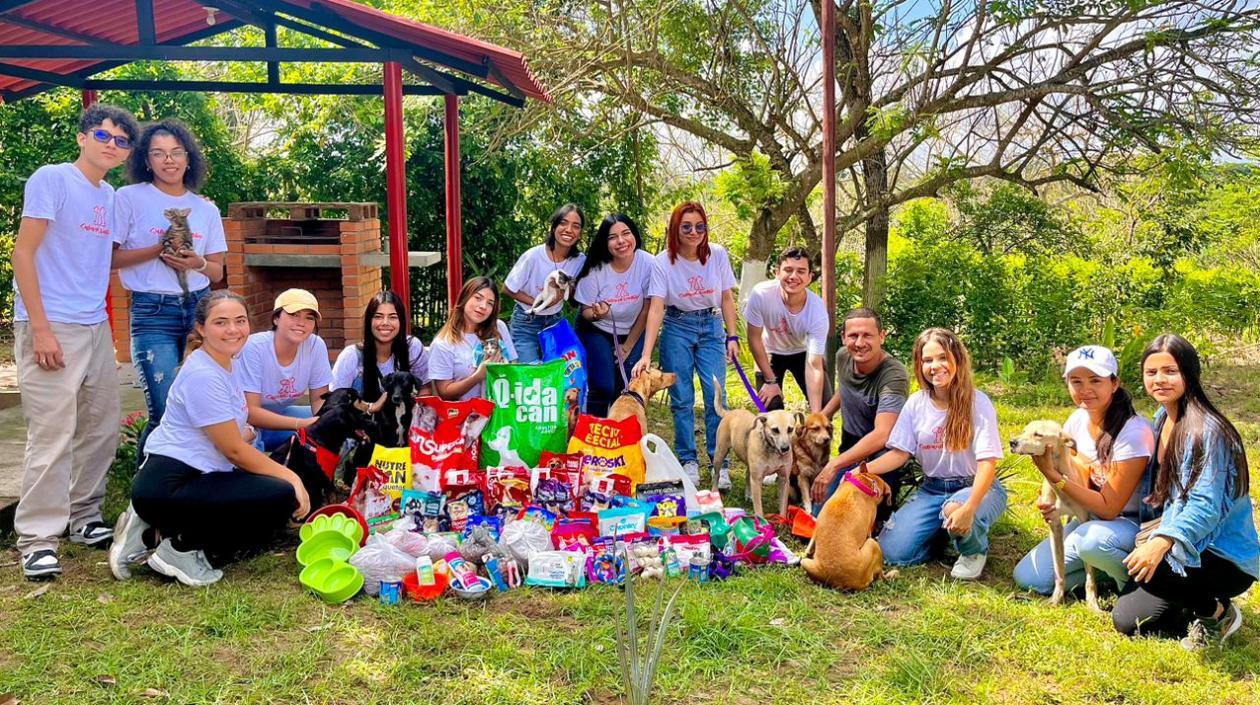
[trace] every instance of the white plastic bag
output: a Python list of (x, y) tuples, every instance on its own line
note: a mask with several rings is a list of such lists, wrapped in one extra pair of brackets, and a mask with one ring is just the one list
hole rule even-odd
[(414, 570), (415, 559), (394, 545), (383, 535), (374, 535), (369, 538), (364, 547), (350, 557), (349, 562), (363, 574), (365, 579), (364, 591), (371, 596), (379, 595), (381, 581), (399, 581), (409, 572)]
[(530, 557), (535, 553), (552, 550), (553, 547), (549, 531), (543, 525), (535, 521), (523, 520), (519, 520), (509, 523), (504, 529), (499, 544), (504, 548), (521, 564), (527, 565)]
[(417, 533), (408, 527), (397, 524), (383, 536), (393, 545), (415, 558), (428, 553), (429, 541), (423, 534)]
[(640, 443), (646, 467), (645, 483), (679, 481), (683, 483), (688, 517), (699, 515), (699, 505), (696, 495), (697, 489), (685, 472), (665, 441), (657, 435), (648, 433), (644, 435)]

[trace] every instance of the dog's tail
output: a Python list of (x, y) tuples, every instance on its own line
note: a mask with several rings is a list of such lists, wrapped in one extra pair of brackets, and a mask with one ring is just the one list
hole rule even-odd
[(714, 399), (714, 404), (716, 412), (719, 417), (724, 417), (727, 411), (724, 407), (722, 400), (722, 388), (719, 379), (715, 376), (713, 377)]

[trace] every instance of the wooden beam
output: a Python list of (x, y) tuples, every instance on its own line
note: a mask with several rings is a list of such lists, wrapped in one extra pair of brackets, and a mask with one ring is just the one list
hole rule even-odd
[(155, 45), (157, 42), (153, 6), (152, 0), (136, 0), (135, 4), (137, 21), (138, 45)]
[[(382, 84), (332, 84), (206, 81), (126, 80), (77, 79), (73, 76), (53, 75), (60, 80), (77, 80), (78, 83), (47, 81), (59, 85), (72, 85), (83, 88), (101, 90), (158, 91), (187, 91), (265, 94), (323, 95), (381, 95), (384, 89)], [(405, 85), (402, 92), (407, 95), (443, 95), (447, 92), (431, 86)]]
[(489, 75), (494, 80), (506, 90), (514, 97), (523, 101), (525, 97), (524, 93), (510, 81), (506, 77), (493, 63), (488, 57), (484, 57), (483, 63), (486, 67)]

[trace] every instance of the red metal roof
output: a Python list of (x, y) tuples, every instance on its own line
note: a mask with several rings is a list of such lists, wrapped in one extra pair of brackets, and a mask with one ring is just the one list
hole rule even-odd
[[(485, 64), (495, 69), (481, 79), (517, 91), (527, 97), (550, 102), (550, 96), (533, 75), (521, 53), (406, 18), (395, 16), (350, 0), (263, 0), (249, 4), (284, 13), (320, 12), (333, 15), (354, 27), (343, 32), (352, 35), (355, 27), (381, 34), (421, 49), (432, 50), (479, 66)], [(82, 46), (84, 42), (5, 21), (9, 18), (47, 25), (112, 44), (139, 45), (135, 0), (0, 0), (0, 45), (50, 45)], [(208, 26), (205, 6), (192, 0), (152, 0), (157, 43), (184, 44), (239, 25), (236, 18), (229, 10), (219, 9), (216, 26)], [(65, 75), (105, 68), (119, 63), (90, 60), (0, 59), (2, 63)], [(44, 85), (39, 80), (0, 75), (0, 92), (21, 92)], [(206, 6), (216, 6), (215, 0), (202, 0)], [(430, 60), (441, 65), (440, 57)]]

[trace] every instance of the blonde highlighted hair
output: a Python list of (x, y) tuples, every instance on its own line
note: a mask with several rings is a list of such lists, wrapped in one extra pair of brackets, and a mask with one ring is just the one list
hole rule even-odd
[(493, 279), (483, 276), (476, 276), (464, 283), (456, 303), (452, 308), (448, 320), (438, 333), (437, 337), (456, 344), (464, 340), (465, 317), (464, 312), (465, 306), (478, 291), (489, 288), (494, 299), (493, 307), (489, 316), (474, 330), (477, 337), (483, 341), (498, 337), (497, 324), (500, 306), (500, 296), (498, 287)]
[[(949, 451), (960, 451), (970, 447), (973, 433), (973, 409), (974, 387), (970, 356), (965, 346), (953, 331), (943, 328), (930, 328), (920, 333), (913, 345), (913, 363), (916, 377), (921, 389), (937, 399), (943, 399), (946, 403), (946, 416), (944, 438), (945, 449)], [(932, 342), (939, 344), (949, 356), (954, 369), (954, 377), (947, 389), (938, 392), (923, 371), (923, 351), (926, 345)]]

